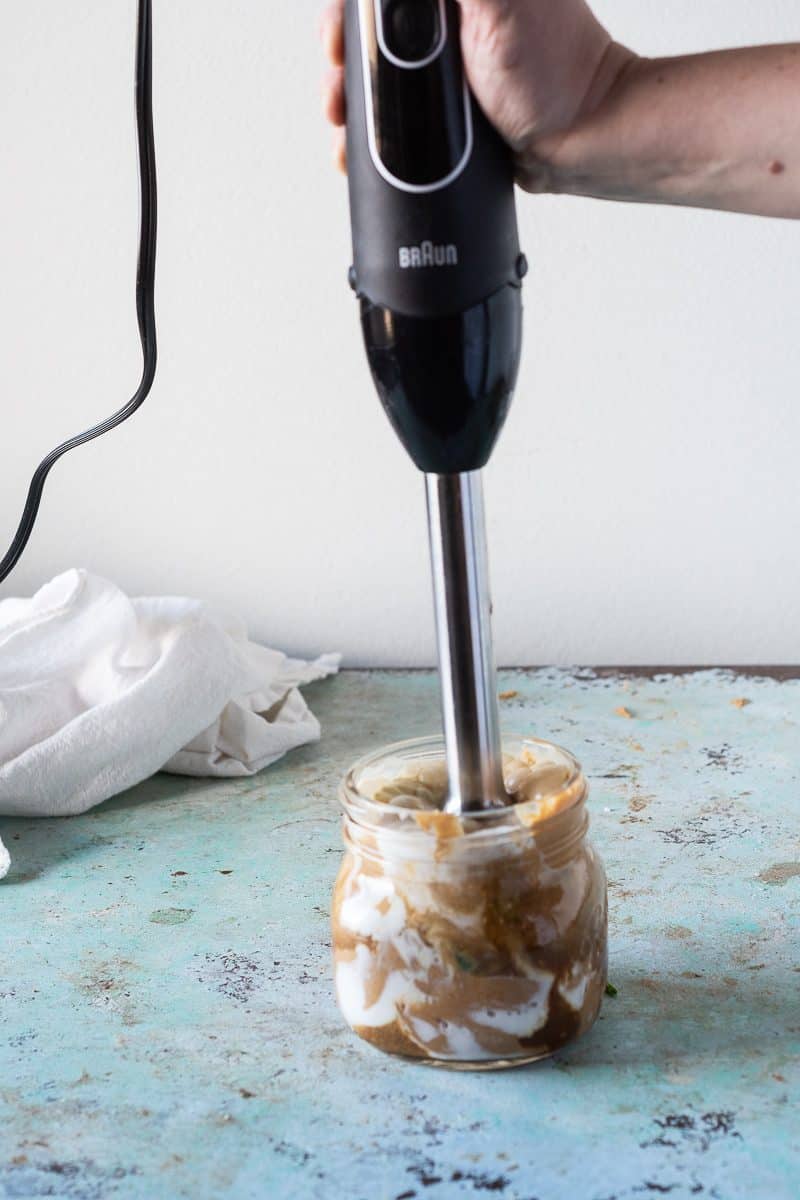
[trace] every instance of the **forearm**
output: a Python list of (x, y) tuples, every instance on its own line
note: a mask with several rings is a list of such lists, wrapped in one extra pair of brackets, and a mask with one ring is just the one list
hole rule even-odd
[(520, 173), (524, 184), (527, 172), (532, 189), (621, 200), (686, 205), (800, 219), (800, 45), (762, 47), (659, 60), (609, 57), (609, 70), (616, 72), (595, 107), (590, 97), (585, 110), (567, 134), (554, 134), (539, 140), (520, 155)]

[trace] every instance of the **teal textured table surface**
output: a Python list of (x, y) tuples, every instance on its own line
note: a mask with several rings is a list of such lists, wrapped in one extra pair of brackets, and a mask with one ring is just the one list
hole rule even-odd
[(610, 978), (617, 989), (590, 1035), (550, 1060), (521, 1070), (483, 1075), (460, 1074), (393, 1060), (355, 1039), (336, 1013), (330, 973), (329, 899), (341, 852), (336, 790), (339, 776), (355, 757), (384, 743), (437, 729), (436, 679), (428, 673), (350, 673), (307, 690), (324, 738), (249, 781), (192, 781), (162, 775), (79, 819), (0, 822), (14, 865), (1, 885), (0, 1000), (0, 1196), (83, 1200), (230, 1197), (302, 1200), (451, 1200), (496, 1195), (503, 1200), (639, 1200), (643, 1197), (794, 1200), (800, 1195), (800, 938), (800, 682), (714, 671), (650, 679), (577, 672), (504, 672), (503, 727), (555, 740), (578, 754), (591, 781), (592, 836), (606, 863), (610, 882)]

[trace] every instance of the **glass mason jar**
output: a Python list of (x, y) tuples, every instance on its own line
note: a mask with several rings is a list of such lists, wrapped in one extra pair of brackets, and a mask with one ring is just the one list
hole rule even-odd
[(504, 769), (508, 790), (520, 801), (512, 806), (461, 818), (438, 809), (447, 784), (443, 740), (432, 737), (393, 745), (358, 761), (340, 785), (346, 850), (334, 891), (332, 915), (335, 980), (338, 1004), (355, 1033), (382, 1050), (432, 1064), (465, 1069), (486, 1069), (526, 1064), (551, 1054), (589, 1029), (599, 1013), (607, 976), (607, 892), (603, 864), (587, 839), (587, 783), (575, 758), (552, 744), (517, 737), (504, 739)]

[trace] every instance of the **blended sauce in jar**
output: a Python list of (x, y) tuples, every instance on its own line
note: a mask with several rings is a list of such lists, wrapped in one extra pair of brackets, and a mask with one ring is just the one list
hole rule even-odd
[(505, 784), (514, 804), (484, 813), (458, 816), (442, 812), (447, 792), (446, 763), (432, 754), (436, 742), (407, 743), (355, 767), (343, 785), (347, 851), (334, 892), (333, 921), (336, 991), (343, 1015), (358, 1035), (386, 1052), (457, 1066), (509, 1065), (544, 1057), (588, 1030), (599, 1012), (606, 981), (607, 941), (606, 881), (602, 865), (586, 838), (586, 782), (575, 759), (547, 743), (516, 739), (504, 761)]

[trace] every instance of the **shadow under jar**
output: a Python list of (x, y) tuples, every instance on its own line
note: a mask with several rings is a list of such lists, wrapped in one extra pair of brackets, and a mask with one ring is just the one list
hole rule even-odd
[(464, 1069), (485, 1069), (521, 1065), (545, 1057), (589, 1030), (599, 1012), (607, 978), (607, 896), (604, 866), (588, 840), (587, 784), (577, 761), (563, 749), (534, 739), (504, 738), (504, 776), (514, 806), (462, 817), (441, 812), (447, 785), (443, 740), (431, 738), (397, 744), (360, 760), (347, 774), (340, 789), (346, 850), (334, 891), (332, 918), (336, 992), (341, 1011), (355, 1033), (382, 1050), (435, 1065)]

